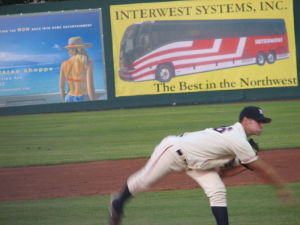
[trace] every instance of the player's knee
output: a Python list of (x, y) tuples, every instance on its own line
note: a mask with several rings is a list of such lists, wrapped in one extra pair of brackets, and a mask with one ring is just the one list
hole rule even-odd
[(152, 185), (143, 179), (139, 177), (130, 177), (127, 182), (130, 192), (134, 195), (138, 194), (138, 193), (146, 191), (146, 190)]
[(210, 193), (210, 195), (208, 195), (209, 200), (210, 202), (210, 206), (216, 206), (223, 207), (227, 206), (226, 191), (218, 191)]

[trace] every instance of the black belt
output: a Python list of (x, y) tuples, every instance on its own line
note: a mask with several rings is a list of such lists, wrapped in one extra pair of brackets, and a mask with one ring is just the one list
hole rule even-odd
[(179, 149), (176, 151), (179, 156), (182, 156), (183, 154), (181, 150)]
[[(176, 150), (176, 151), (179, 156), (183, 156), (183, 154), (181, 150), (180, 149)], [(187, 166), (187, 162), (185, 158), (184, 157), (184, 161)]]

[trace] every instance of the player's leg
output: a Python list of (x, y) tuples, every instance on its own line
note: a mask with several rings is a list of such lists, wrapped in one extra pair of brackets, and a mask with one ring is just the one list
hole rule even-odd
[(215, 170), (206, 171), (198, 170), (191, 170), (193, 171), (188, 171), (187, 174), (197, 182), (203, 189), (209, 199), (212, 212), (216, 220), (217, 224), (218, 225), (227, 225), (229, 224), (227, 208), (226, 192), (226, 188), (223, 182), (218, 174)]
[(158, 148), (160, 150), (156, 150), (147, 163), (143, 168), (134, 174), (130, 176), (127, 182), (129, 189), (133, 195), (146, 191), (148, 189), (168, 174), (173, 171), (181, 171), (185, 170), (186, 166), (185, 161), (184, 163), (184, 158), (175, 151), (179, 149), (172, 145), (165, 145)]
[(125, 186), (121, 194), (116, 198), (112, 200), (111, 206), (116, 213), (121, 215), (123, 212), (123, 208), (128, 199), (137, 194), (145, 191), (157, 182), (168, 174), (173, 171), (182, 171), (186, 169), (186, 165), (183, 157), (177, 152), (178, 148), (174, 144), (170, 138), (167, 138), (162, 141), (155, 149), (151, 157), (148, 161), (146, 165), (141, 169), (129, 177)]
[(126, 185), (123, 191), (119, 196), (113, 195), (111, 197), (111, 201), (109, 211), (109, 224), (112, 225), (119, 225), (120, 223), (123, 212), (123, 206), (126, 200), (127, 200), (132, 196), (128, 189), (128, 186)]

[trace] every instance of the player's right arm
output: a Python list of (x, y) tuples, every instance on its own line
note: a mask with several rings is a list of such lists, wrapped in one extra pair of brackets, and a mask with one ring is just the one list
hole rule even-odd
[(256, 160), (248, 164), (248, 165), (251, 169), (254, 172), (263, 178), (266, 182), (270, 184), (277, 190), (277, 194), (280, 199), (283, 203), (290, 204), (293, 200), (290, 198), (292, 193), (288, 187), (284, 184), (279, 176), (277, 171), (270, 165), (265, 162), (261, 159), (260, 158)]

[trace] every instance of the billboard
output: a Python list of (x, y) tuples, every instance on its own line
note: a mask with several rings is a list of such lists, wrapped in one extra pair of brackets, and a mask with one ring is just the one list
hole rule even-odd
[(28, 14), (2, 16), (0, 19), (0, 107), (38, 104), (68, 102), (99, 100), (103, 100), (107, 99), (107, 94), (104, 58), (104, 49), (102, 41), (102, 22), (101, 9), (95, 10), (83, 10)]
[(197, 0), (193, 1), (184, 1), (119, 5), (114, 5), (110, 7), (111, 16), (116, 96), (129, 96), (180, 93), (264, 88), (287, 87), (298, 86), (293, 11), (293, 1), (260, 1), (256, 0), (244, 1), (236, 1), (230, 0), (218, 1)]

